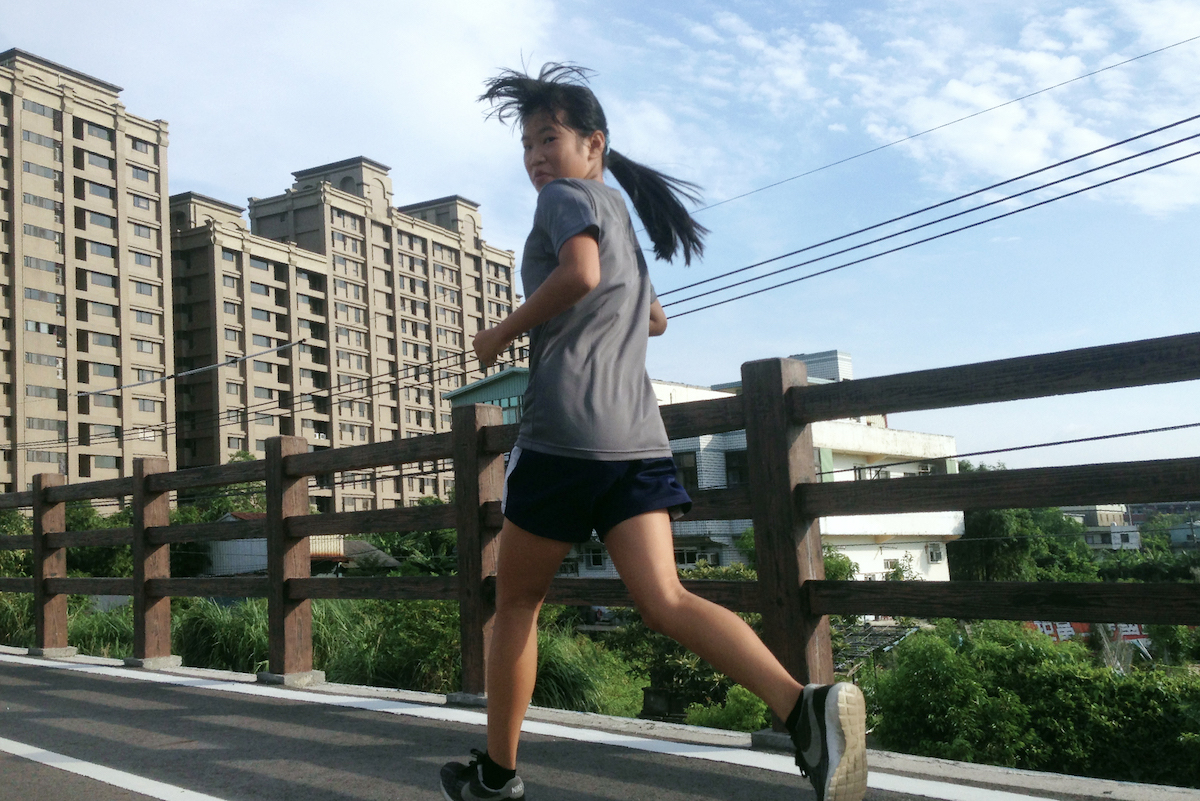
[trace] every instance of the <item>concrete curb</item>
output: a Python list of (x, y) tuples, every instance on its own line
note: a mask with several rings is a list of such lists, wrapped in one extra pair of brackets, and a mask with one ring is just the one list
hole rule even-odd
[[(1014, 792), (1025, 791), (1077, 798), (1111, 799), (1115, 801), (1200, 801), (1200, 790), (1092, 778), (955, 761), (873, 749), (867, 749), (868, 770), (917, 778), (940, 780)], [(754, 746), (761, 749), (792, 754), (792, 744), (787, 734), (766, 730), (753, 733)]]

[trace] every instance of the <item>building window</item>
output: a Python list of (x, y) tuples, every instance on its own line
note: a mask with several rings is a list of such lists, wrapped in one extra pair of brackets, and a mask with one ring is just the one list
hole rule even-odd
[(227, 437), (227, 447), (232, 450), (244, 450), (245, 446), (245, 439), (241, 437), (229, 436), (231, 437)]
[(117, 408), (119, 400), (117, 396), (97, 395), (92, 395), (91, 398), (92, 404), (98, 407)]
[(267, 286), (255, 282), (251, 282), (250, 286), (252, 294), (266, 295), (270, 295), (270, 290)]
[(271, 313), (265, 310), (254, 308), (252, 310), (252, 318), (257, 320), (270, 321), (271, 319)]
[(134, 311), (135, 321), (140, 324), (155, 325), (157, 322), (156, 317), (153, 313), (137, 310)]
[(225, 314), (237, 316), (240, 312), (239, 304), (226, 301), (223, 306)]
[(241, 386), (239, 383), (231, 382), (226, 382), (225, 387), (226, 394), (232, 395), (240, 397), (241, 393)]
[(93, 466), (97, 468), (112, 469), (116, 469), (120, 466), (118, 462), (119, 457), (114, 455), (94, 455), (92, 458)]
[(138, 410), (144, 412), (158, 412), (160, 401), (150, 399), (140, 398), (137, 400)]
[(116, 277), (96, 272), (90, 272), (90, 282), (94, 285), (110, 288), (116, 288)]
[[(224, 336), (226, 341), (238, 342), (240, 337), (240, 332), (235, 329), (226, 328), (224, 331)], [(232, 305), (231, 303), (226, 305)]]
[(135, 138), (131, 138), (131, 145), (133, 150), (140, 153), (147, 154), (151, 153), (151, 146), (148, 142)]
[(152, 229), (148, 226), (135, 223), (133, 225), (133, 235), (141, 238), (151, 238), (152, 234)]
[(110, 259), (115, 257), (115, 250), (113, 246), (101, 243), (89, 241), (89, 249), (90, 253)]
[(92, 344), (99, 346), (116, 348), (118, 344), (116, 335), (97, 333), (92, 333)]
[(88, 122), (86, 125), (87, 134), (91, 136), (112, 142), (113, 134), (111, 130)]
[[(135, 208), (146, 210), (151, 210), (152, 206), (152, 201), (148, 198), (138, 195), (131, 195), (132, 203)], [(135, 227), (135, 234), (136, 232), (136, 225)]]
[(605, 565), (605, 553), (602, 547), (595, 546), (590, 546), (584, 549), (584, 555), (583, 559), (586, 569), (591, 570), (602, 570)]
[(115, 229), (115, 219), (111, 216), (92, 211), (88, 212), (89, 224), (111, 229)]
[(152, 267), (156, 266), (155, 257), (141, 253), (134, 253), (134, 258), (135, 264), (139, 265), (139, 266)]
[(697, 456), (696, 452), (675, 453), (674, 458), (677, 470), (677, 480), (688, 492), (699, 490), (697, 463)]
[(150, 180), (150, 172), (145, 169), (137, 167), (131, 167), (131, 174), (133, 179), (138, 181), (149, 182)]
[(237, 290), (239, 281), (235, 276), (224, 275), (222, 280), (225, 287)]
[(153, 296), (155, 287), (151, 284), (134, 280), (133, 284), (135, 292), (142, 295)]
[(726, 469), (726, 487), (744, 486), (748, 482), (747, 451), (730, 451), (725, 453)]

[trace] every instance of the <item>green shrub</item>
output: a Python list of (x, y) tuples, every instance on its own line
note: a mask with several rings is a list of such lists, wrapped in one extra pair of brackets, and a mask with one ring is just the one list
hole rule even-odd
[(1076, 643), (1056, 645), (1043, 635), (1016, 623), (990, 623), (961, 628), (943, 623), (934, 631), (917, 633), (895, 648), (895, 666), (881, 673), (871, 689), (880, 716), (876, 731), (883, 745), (898, 751), (1023, 768), (1123, 780), (1200, 787), (1200, 677), (1170, 675), (1154, 669), (1123, 674), (1092, 663), (1086, 648)]
[(184, 606), (172, 622), (172, 651), (182, 658), (183, 664), (191, 666), (252, 673), (266, 670), (268, 660), (267, 605), (265, 599), (250, 599), (228, 606), (206, 599), (201, 599)]
[(392, 687), (439, 693), (455, 692), (460, 686), (459, 616), (456, 603), (441, 601), (401, 601), (314, 601), (314, 662), (330, 681)]
[(133, 655), (133, 625), (132, 604), (128, 603), (104, 612), (95, 611), (89, 607), (84, 607), (69, 615), (68, 628), (68, 642), (83, 654), (112, 658), (125, 658)]
[(32, 647), (35, 643), (35, 631), (33, 617), (33, 593), (0, 593), (0, 644), (16, 647)]
[(750, 691), (739, 685), (734, 685), (729, 689), (724, 704), (712, 706), (705, 706), (698, 704), (691, 704), (686, 711), (686, 723), (698, 726), (748, 732), (758, 731), (770, 726), (770, 713), (767, 705)]

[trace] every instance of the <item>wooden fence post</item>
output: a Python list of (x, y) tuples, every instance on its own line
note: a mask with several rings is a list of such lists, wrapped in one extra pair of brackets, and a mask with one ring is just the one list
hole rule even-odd
[(311, 574), (310, 550), (308, 538), (290, 538), (286, 518), (309, 514), (308, 476), (288, 477), (283, 460), (290, 455), (308, 452), (306, 439), (290, 436), (270, 437), (266, 443), (266, 514), (265, 525), (269, 587), (268, 604), (269, 671), (258, 675), (259, 682), (302, 686), (325, 681), (323, 672), (313, 670), (311, 601), (306, 599), (295, 601), (288, 598), (288, 580), (295, 578), (308, 578)]
[(29, 655), (57, 658), (76, 655), (77, 649), (67, 645), (68, 611), (68, 596), (61, 594), (51, 594), (46, 591), (45, 579), (67, 577), (65, 548), (47, 548), (46, 534), (65, 532), (65, 502), (47, 503), (44, 489), (65, 485), (65, 476), (58, 474), (38, 474), (33, 476), (33, 554), (35, 647), (29, 649)]
[(124, 660), (127, 666), (153, 669), (180, 666), (182, 657), (171, 655), (171, 598), (148, 596), (146, 589), (148, 579), (170, 578), (170, 545), (150, 545), (146, 538), (147, 529), (154, 526), (168, 526), (170, 512), (168, 492), (149, 492), (146, 485), (146, 476), (170, 471), (167, 458), (134, 458), (133, 463), (132, 553), (134, 586), (133, 601), (134, 635), (133, 656)]
[[(494, 599), (485, 593), (484, 580), (496, 572), (497, 552), (496, 530), (484, 528), (483, 503), (500, 500), (504, 478), (504, 455), (482, 452), (482, 427), (503, 425), (503, 410), (497, 406), (476, 404), (454, 408), (452, 412), (459, 589), (461, 651), (462, 655), (462, 695), (479, 696), (486, 692), (486, 663), (494, 610)], [(458, 702), (469, 700), (459, 696)]]
[(748, 362), (741, 367), (746, 420), (748, 474), (754, 530), (760, 598), (762, 606), (764, 641), (785, 667), (801, 683), (831, 683), (834, 677), (828, 618), (811, 613), (800, 585), (806, 580), (824, 578), (824, 564), (818, 521), (801, 519), (794, 503), (794, 487), (801, 482), (817, 482), (811, 426), (795, 426), (790, 422), (785, 397), (789, 388), (807, 385), (806, 365), (796, 359), (773, 359)]

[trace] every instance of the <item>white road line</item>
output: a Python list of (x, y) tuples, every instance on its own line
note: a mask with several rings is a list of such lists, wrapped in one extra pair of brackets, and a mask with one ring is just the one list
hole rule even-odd
[(223, 801), (215, 797), (85, 761), (0, 737), (0, 751), (117, 787), (164, 801)]
[[(156, 683), (202, 688), (216, 691), (380, 712), (425, 719), (482, 726), (486, 726), (486, 713), (453, 707), (429, 706), (415, 703), (286, 689), (259, 684), (213, 680), (113, 667), (63, 662), (0, 654), (0, 663), (68, 670)], [(799, 774), (793, 759), (784, 755), (752, 750), (690, 744), (526, 720), (522, 727), (524, 732), (568, 740), (601, 744), (648, 752), (756, 768), (792, 775)], [(1020, 801), (1045, 797), (909, 777), (873, 771), (868, 774), (868, 787), (947, 801)]]

